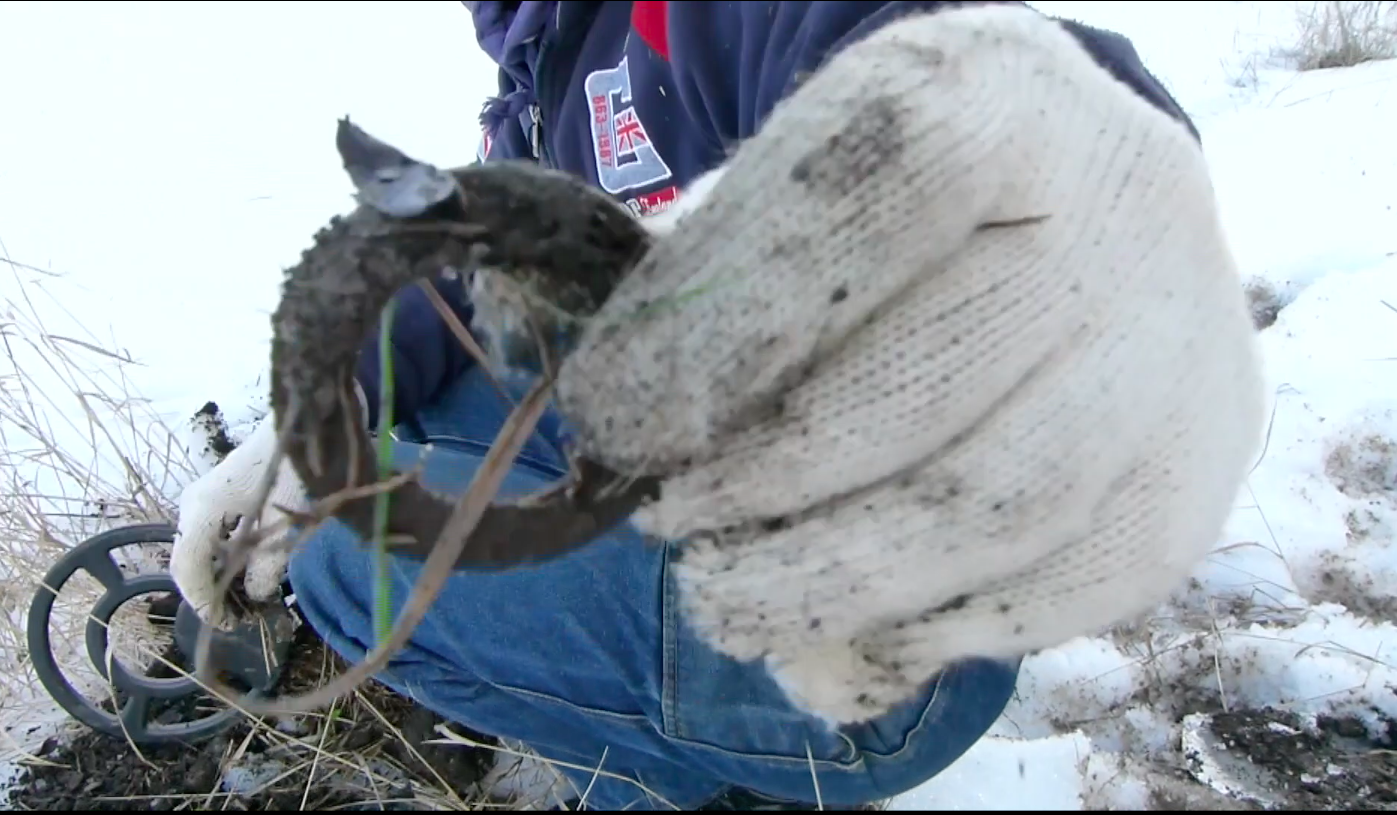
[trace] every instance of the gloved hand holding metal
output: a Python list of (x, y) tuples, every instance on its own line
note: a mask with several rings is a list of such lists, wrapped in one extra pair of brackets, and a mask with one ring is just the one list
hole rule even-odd
[(1023, 8), (981, 7), (907, 19), (844, 50), (774, 111), (759, 133), (685, 198), (670, 232), (620, 284), (562, 365), (557, 390), (561, 410), (575, 423), (582, 454), (623, 474), (660, 476), (660, 495), (631, 518), (642, 532), (685, 541), (679, 576), (688, 618), (718, 650), (744, 661), (763, 658), (794, 700), (833, 722), (863, 721), (886, 711), (951, 661), (970, 656), (1010, 657), (1103, 629), (1162, 601), (1215, 542), (1260, 439), (1264, 403), (1252, 330), (1202, 153), (1186, 129), (1115, 81), (1057, 24)]
[[(1012, 657), (1105, 628), (1162, 601), (1215, 541), (1261, 436), (1263, 399), (1250, 319), (1221, 226), (1204, 158), (1188, 130), (1113, 78), (1059, 25), (1024, 7), (970, 7), (896, 21), (841, 51), (783, 102), (720, 170), (693, 184), (655, 236), (642, 233), (619, 206), (564, 175), (505, 163), (443, 174), (342, 123), (339, 145), (363, 206), (323, 231), (288, 278), (274, 323), (273, 402), (295, 417), (287, 451), (312, 496), (324, 498), (373, 476), (367, 436), (350, 421), (348, 386), (356, 346), (391, 293), (442, 268), (504, 270), (477, 277), (476, 308), (496, 315), (496, 341), (528, 322), (559, 364), (556, 401), (576, 431), (579, 486), (518, 505), (483, 507), (477, 494), (456, 506), (409, 480), (395, 487), (389, 529), (409, 555), (431, 558), (391, 638), (361, 668), (367, 673), (406, 637), (450, 567), (495, 570), (561, 556), (627, 514), (641, 531), (681, 542), (678, 580), (688, 619), (715, 648), (740, 660), (764, 659), (795, 702), (834, 723), (870, 720), (910, 695), (950, 662), (969, 656)], [(209, 536), (246, 509), (226, 495), (249, 487), (270, 437), (184, 501), (191, 513), (175, 575), (199, 605)], [(363, 496), (342, 502), (334, 514), (367, 538), (373, 501)], [(476, 487), (497, 480), (512, 455), (486, 461)], [(521, 425), (502, 430), (503, 447), (518, 449)], [(536, 419), (543, 401), (532, 395), (521, 413)], [(519, 303), (545, 319), (514, 320)]]

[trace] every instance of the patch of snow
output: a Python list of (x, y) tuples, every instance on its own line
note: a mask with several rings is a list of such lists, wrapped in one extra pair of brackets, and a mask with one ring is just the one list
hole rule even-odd
[(1271, 808), (1284, 802), (1264, 792), (1265, 786), (1257, 768), (1243, 756), (1230, 754), (1227, 747), (1207, 729), (1211, 718), (1204, 714), (1190, 714), (1182, 721), (1181, 749), (1185, 763), (1189, 766), (1193, 777), (1223, 796)]
[(924, 785), (893, 800), (888, 808), (897, 811), (955, 811), (978, 810), (1073, 811), (1082, 809), (1084, 790), (1083, 762), (1092, 752), (1090, 740), (1079, 732), (1030, 740), (989, 737), (980, 741), (958, 762)]
[(237, 765), (228, 767), (223, 774), (220, 783), (220, 790), (231, 795), (248, 795), (253, 794), (265, 787), (287, 771), (287, 767), (281, 761), (254, 754), (244, 756)]
[(542, 809), (550, 807), (565, 808), (581, 798), (582, 791), (576, 789), (574, 784), (556, 768), (535, 753), (526, 745), (510, 740), (501, 739), (508, 752), (496, 752), (494, 764), (479, 784), (482, 794), (490, 800), (529, 802), (533, 808)]

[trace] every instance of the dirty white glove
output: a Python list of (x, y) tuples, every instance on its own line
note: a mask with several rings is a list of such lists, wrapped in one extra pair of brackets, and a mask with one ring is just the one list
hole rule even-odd
[[(284, 517), (281, 508), (304, 513), (309, 507), (305, 490), (288, 459), (283, 458), (274, 485), (259, 514), (254, 512), (260, 486), (277, 446), (277, 422), (270, 412), (241, 445), (228, 454), (218, 465), (185, 488), (180, 497), (176, 536), (171, 561), (171, 574), (181, 594), (206, 622), (225, 627), (233, 621), (230, 608), (215, 616), (217, 566), (229, 537), (244, 523), (266, 528)], [(246, 593), (254, 601), (269, 601), (278, 595), (289, 558), (288, 548), (279, 545), (290, 531), (285, 530), (265, 540), (251, 553), (243, 580)], [(368, 415), (364, 393), (356, 386), (362, 415)]]
[(1013, 657), (1110, 626), (1165, 599), (1216, 540), (1260, 438), (1263, 408), (1260, 374), (1242, 288), (1220, 224), (1204, 155), (1185, 129), (1111, 77), (1060, 26), (1029, 9), (995, 5), (907, 18), (845, 50), (800, 88), (671, 221), (674, 228), (614, 295), (562, 368), (557, 395), (586, 453), (621, 471), (664, 475), (662, 496), (632, 518), (641, 531), (685, 541), (677, 573), (688, 620), (715, 648), (740, 660), (763, 659), (794, 701), (833, 722), (865, 721), (910, 696), (949, 662), (970, 656)]

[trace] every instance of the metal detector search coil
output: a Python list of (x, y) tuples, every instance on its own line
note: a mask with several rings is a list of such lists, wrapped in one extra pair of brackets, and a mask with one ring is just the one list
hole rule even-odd
[[(124, 527), (96, 535), (71, 550), (49, 570), (31, 602), (27, 624), (28, 651), (36, 673), (47, 692), (67, 713), (94, 730), (143, 745), (200, 741), (216, 735), (234, 724), (241, 712), (232, 707), (198, 720), (170, 724), (149, 722), (153, 700), (185, 698), (202, 690), (192, 677), (158, 678), (135, 673), (113, 656), (108, 673), (109, 622), (119, 607), (142, 594), (179, 594), (173, 579), (168, 573), (126, 576), (110, 555), (115, 549), (145, 543), (173, 543), (176, 529), (170, 524), (144, 524)], [(55, 597), (79, 570), (92, 575), (105, 590), (89, 613), (85, 628), (85, 652), (92, 667), (127, 699), (115, 715), (77, 691), (61, 670), (54, 655), (49, 628)], [(210, 654), (215, 664), (248, 686), (256, 697), (265, 694), (276, 683), (287, 656), (295, 626), (288, 609), (276, 606), (262, 612), (262, 619), (249, 621), (230, 631), (213, 631)], [(175, 619), (175, 642), (190, 663), (203, 624), (189, 604), (181, 601)], [(186, 672), (192, 673), (192, 664), (184, 665)]]

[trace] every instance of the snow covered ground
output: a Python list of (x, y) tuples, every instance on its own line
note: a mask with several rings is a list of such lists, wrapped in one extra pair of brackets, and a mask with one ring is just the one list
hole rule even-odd
[[(1266, 785), (1227, 764), (1199, 711), (1294, 710), (1302, 730), (1326, 716), (1346, 717), (1381, 733), (1397, 712), (1397, 348), (1397, 60), (1299, 74), (1273, 55), (1295, 42), (1293, 4), (1232, 2), (1044, 2), (1038, 7), (1121, 31), (1197, 120), (1240, 266), (1261, 310), (1280, 311), (1261, 336), (1273, 392), (1271, 431), (1216, 550), (1172, 604), (1105, 637), (1084, 638), (1027, 659), (1016, 699), (993, 733), (944, 774), (894, 802), (894, 808), (966, 809), (1140, 807), (1211, 788), (1234, 799), (1267, 800)], [(25, 265), (0, 270), (7, 319), (29, 326), (41, 314), (47, 333), (121, 350), (136, 362), (120, 365), (70, 344), (91, 375), (149, 399), (149, 414), (177, 429), (208, 400), (218, 401), (237, 432), (261, 415), (268, 325), (281, 272), (329, 215), (349, 208), (348, 188), (329, 145), (334, 120), (345, 113), (412, 153), (442, 165), (463, 164), (474, 156), (477, 102), (494, 88), (493, 70), (474, 48), (467, 19), (456, 3), (339, 4), (331, 15), (315, 4), (0, 4), (0, 77), (33, 77), (6, 84), (6, 126), (0, 129), (0, 254)], [(158, 433), (91, 443), (80, 407), (32, 350), (16, 347), (16, 365), (36, 381), (50, 383), (52, 435), (119, 484), (118, 448), (136, 456)], [(16, 453), (24, 429), (1, 425), (9, 477), (36, 478), (47, 495), (66, 489), (60, 477)], [(0, 711), (8, 725), (24, 725), (44, 715), (13, 690)], [(28, 604), (29, 587), (0, 593), (11, 620)], [(196, 451), (167, 484), (170, 493), (204, 465)], [(0, 578), (29, 572), (0, 562)]]

